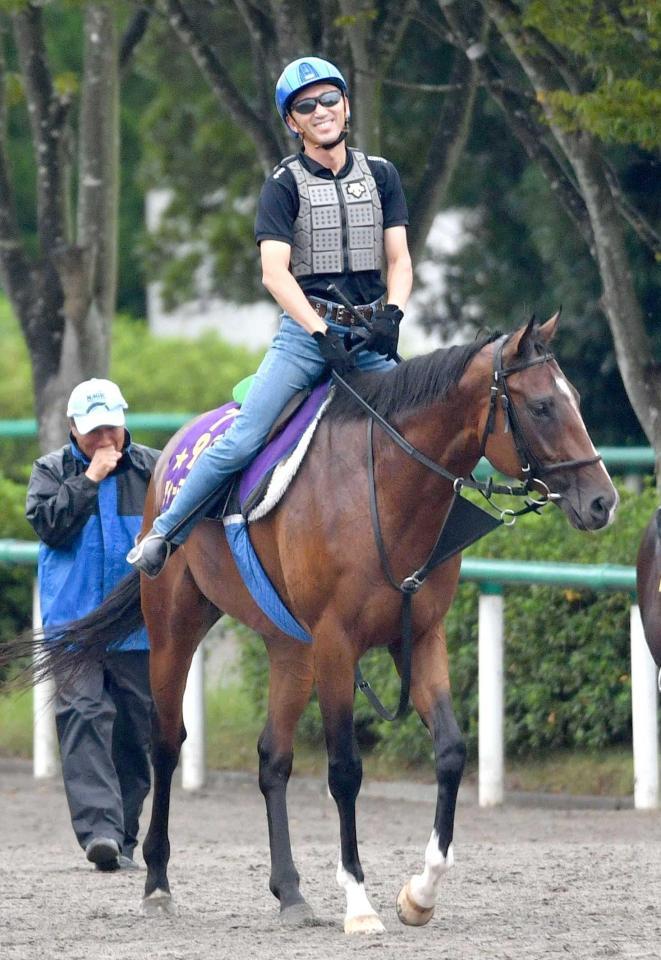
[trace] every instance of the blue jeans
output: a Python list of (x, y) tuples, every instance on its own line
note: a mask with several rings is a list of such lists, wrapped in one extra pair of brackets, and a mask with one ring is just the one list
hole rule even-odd
[[(172, 537), (170, 532), (192, 512), (229, 477), (249, 464), (263, 445), (275, 421), (290, 399), (300, 390), (315, 384), (323, 374), (324, 364), (315, 339), (287, 314), (283, 312), (279, 330), (259, 367), (249, 391), (233, 424), (220, 439), (201, 454), (168, 510), (156, 519), (153, 526), (158, 533), (178, 544), (183, 543), (199, 517), (195, 517)], [(375, 352), (360, 351), (357, 355), (357, 367), (364, 371), (387, 370), (396, 364)], [(326, 321), (330, 329), (341, 334), (347, 333), (348, 328)]]

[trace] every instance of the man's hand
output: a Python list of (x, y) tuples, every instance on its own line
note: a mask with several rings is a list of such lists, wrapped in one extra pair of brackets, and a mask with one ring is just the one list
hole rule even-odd
[(365, 342), (365, 348), (374, 351), (391, 359), (396, 358), (399, 333), (399, 325), (403, 317), (403, 312), (396, 304), (387, 304), (382, 308), (373, 312), (371, 333)]
[(105, 446), (96, 449), (86, 473), (87, 477), (95, 482), (99, 483), (107, 477), (116, 467), (122, 456), (122, 452), (117, 450), (111, 446)]
[(355, 357), (348, 352), (342, 336), (327, 329), (325, 333), (318, 331), (312, 334), (319, 348), (322, 357), (328, 366), (342, 377), (350, 372), (355, 366)]

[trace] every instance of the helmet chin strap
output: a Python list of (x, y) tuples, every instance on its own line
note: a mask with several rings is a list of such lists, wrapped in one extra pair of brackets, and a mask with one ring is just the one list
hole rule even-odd
[[(344, 129), (336, 139), (335, 141), (327, 144), (315, 143), (311, 141), (312, 146), (326, 150), (331, 150), (348, 138), (349, 130), (349, 121), (350, 117), (346, 115)], [(301, 138), (304, 147), (305, 141), (305, 134), (297, 132), (297, 136)], [(298, 127), (294, 118), (292, 117), (296, 126)]]
[(331, 143), (327, 144), (318, 144), (318, 146), (325, 150), (331, 150), (342, 142), (347, 138), (349, 130), (347, 126), (345, 128), (336, 140)]

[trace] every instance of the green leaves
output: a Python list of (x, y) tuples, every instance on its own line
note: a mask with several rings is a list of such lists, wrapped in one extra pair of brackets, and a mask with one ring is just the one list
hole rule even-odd
[(566, 129), (575, 130), (588, 129), (606, 142), (628, 144), (635, 143), (645, 149), (652, 150), (661, 146), (661, 89), (647, 89), (639, 79), (619, 79), (589, 94), (574, 95), (562, 90), (546, 93), (545, 100), (553, 109), (556, 118)]
[(570, 58), (574, 72), (580, 81), (581, 90), (556, 89), (545, 91), (544, 101), (553, 108), (556, 119), (569, 130), (588, 130), (606, 142), (637, 145), (648, 150), (656, 149), (661, 142), (661, 58), (661, 12), (658, 5), (645, 2), (604, 3), (591, 0), (553, 0), (532, 0), (522, 16), (523, 23), (538, 30)]
[[(30, 623), (32, 605), (31, 598), (34, 570), (28, 567), (0, 563), (0, 644), (15, 638), (17, 634)], [(0, 500), (2, 507), (0, 514), (0, 538), (34, 539), (34, 535), (24, 515), (26, 485), (9, 479), (0, 471)], [(1, 681), (8, 671), (0, 671)]]
[(80, 78), (74, 71), (64, 71), (54, 76), (54, 86), (55, 90), (60, 97), (64, 99), (71, 99), (77, 94), (80, 88)]

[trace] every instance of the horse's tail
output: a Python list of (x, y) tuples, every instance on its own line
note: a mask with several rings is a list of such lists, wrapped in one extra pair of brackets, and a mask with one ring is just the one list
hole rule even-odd
[(52, 676), (57, 672), (68, 679), (83, 671), (88, 664), (102, 660), (106, 651), (118, 648), (126, 638), (143, 625), (140, 591), (140, 573), (132, 570), (96, 609), (78, 620), (36, 631), (28, 631), (10, 643), (0, 645), (0, 669), (14, 661), (30, 657), (33, 662), (9, 682), (9, 686), (29, 686)]

